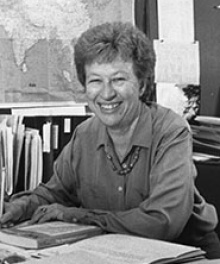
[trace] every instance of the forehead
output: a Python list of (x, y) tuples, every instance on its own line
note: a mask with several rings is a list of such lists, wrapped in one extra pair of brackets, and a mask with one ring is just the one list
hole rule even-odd
[(115, 60), (115, 61), (107, 63), (99, 63), (95, 62), (89, 65), (86, 65), (85, 68), (86, 76), (92, 75), (93, 74), (104, 75), (108, 75), (120, 73), (129, 74), (133, 74), (133, 63), (131, 62), (126, 62), (122, 60)]

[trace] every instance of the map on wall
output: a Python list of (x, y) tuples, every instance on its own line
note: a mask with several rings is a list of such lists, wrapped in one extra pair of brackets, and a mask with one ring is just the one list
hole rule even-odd
[(83, 100), (83, 89), (77, 80), (73, 59), (74, 50), (73, 43), (82, 32), (92, 26), (108, 21), (126, 21), (133, 22), (133, 0), (34, 0), (0, 0), (0, 103), (27, 102), (76, 101)]

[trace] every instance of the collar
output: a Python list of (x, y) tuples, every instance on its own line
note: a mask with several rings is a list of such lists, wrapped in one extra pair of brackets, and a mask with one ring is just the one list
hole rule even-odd
[[(145, 104), (143, 103), (142, 102), (140, 115), (135, 129), (133, 135), (131, 139), (131, 145), (139, 146), (147, 148), (150, 146), (152, 139), (152, 121), (151, 108)], [(106, 126), (104, 125), (99, 121), (99, 127), (97, 141), (97, 150), (100, 146), (104, 145), (106, 146), (109, 141), (109, 137), (108, 135)]]

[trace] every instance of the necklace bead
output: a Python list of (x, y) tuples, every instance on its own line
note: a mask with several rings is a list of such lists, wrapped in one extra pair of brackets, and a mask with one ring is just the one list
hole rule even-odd
[(136, 147), (134, 151), (133, 156), (132, 155), (131, 160), (129, 164), (125, 163), (124, 163), (120, 166), (122, 167), (118, 169), (114, 161), (113, 160), (112, 156), (107, 152), (106, 151), (106, 156), (107, 158), (110, 162), (112, 166), (113, 171), (118, 171), (116, 172), (120, 175), (125, 175), (130, 173), (137, 162), (139, 158), (140, 147)]

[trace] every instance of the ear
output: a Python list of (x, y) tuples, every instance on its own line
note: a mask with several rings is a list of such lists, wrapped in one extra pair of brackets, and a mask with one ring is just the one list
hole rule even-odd
[(140, 97), (144, 94), (146, 87), (146, 80), (142, 80), (140, 81), (139, 92), (139, 97)]

